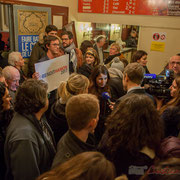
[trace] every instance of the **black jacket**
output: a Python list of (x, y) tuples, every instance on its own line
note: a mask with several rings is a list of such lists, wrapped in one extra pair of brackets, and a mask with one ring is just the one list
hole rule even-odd
[(88, 78), (89, 78), (92, 72), (93, 67), (89, 65), (86, 63), (85, 63), (79, 68), (78, 73), (83, 75), (87, 77)]
[(65, 110), (66, 104), (62, 104), (61, 105), (60, 100), (58, 100), (52, 105), (51, 109), (50, 118), (49, 116), (48, 122), (51, 127), (53, 132), (54, 132), (54, 135), (56, 143), (57, 144), (60, 139), (68, 130), (68, 126), (67, 121), (65, 115)]
[(145, 89), (141, 88), (142, 89), (134, 89), (128, 92), (128, 93), (121, 97), (117, 100), (115, 105), (114, 108), (116, 108), (118, 104), (119, 104), (122, 99), (127, 97), (131, 94), (135, 94), (144, 95), (148, 96), (152, 101), (154, 104), (155, 102), (155, 101), (153, 97), (154, 96), (149, 95), (151, 94), (146, 93)]
[(115, 101), (124, 95), (125, 95), (125, 93), (123, 89), (122, 79), (118, 77), (111, 77), (109, 81), (109, 84), (111, 92), (112, 101)]
[(107, 64), (111, 62), (115, 57), (118, 57), (122, 54), (120, 53), (113, 55), (107, 57), (105, 60), (104, 64)]
[(0, 114), (0, 179), (2, 179), (3, 180), (5, 176), (6, 169), (4, 157), (4, 153), (3, 148), (4, 150), (4, 146), (6, 135), (6, 131), (9, 124), (13, 116), (14, 111), (11, 108), (10, 110), (4, 111), (3, 110)]
[(5, 159), (7, 167), (6, 180), (33, 180), (43, 173), (49, 170), (53, 159), (55, 154), (55, 144), (53, 135), (51, 130), (45, 119), (42, 116), (41, 120), (49, 133), (51, 140), (49, 140), (45, 134), (45, 132), (40, 124), (40, 121), (36, 119), (35, 115), (23, 115), (16, 113), (10, 124), (8, 128), (7, 133), (5, 144)]
[(164, 121), (165, 125), (165, 137), (171, 136), (175, 136), (177, 137), (180, 131), (180, 106), (176, 106), (174, 107), (170, 107), (165, 110), (162, 114), (161, 117)]
[(126, 174), (129, 180), (139, 180), (140, 177), (145, 174), (145, 173), (148, 169), (154, 162), (154, 159), (151, 159), (150, 157), (143, 153), (139, 152), (130, 153), (125, 147), (119, 147), (117, 150), (112, 153), (110, 149), (107, 147), (107, 142), (110, 137), (109, 136), (107, 130), (103, 137), (98, 148), (98, 150), (104, 154), (108, 160), (110, 160), (115, 166), (116, 171), (116, 175), (119, 176), (123, 174)]
[(82, 141), (77, 137), (73, 134), (71, 130), (69, 130), (60, 140), (58, 143), (57, 150), (57, 152), (53, 161), (52, 168), (53, 168), (59, 164), (60, 164), (68, 160), (74, 156), (83, 152), (92, 151), (96, 151), (95, 145), (94, 142), (94, 136), (91, 134), (90, 133), (88, 139), (86, 143)]

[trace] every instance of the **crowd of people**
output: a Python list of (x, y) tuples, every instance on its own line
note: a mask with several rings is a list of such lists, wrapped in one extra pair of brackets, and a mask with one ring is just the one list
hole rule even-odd
[[(39, 40), (33, 47), (28, 64), (28, 74), (23, 73), (24, 60), (20, 52), (10, 52), (8, 58), (8, 66), (0, 68), (0, 179), (13, 180), (56, 180), (60, 179), (67, 180), (119, 180), (155, 180), (167, 179), (176, 180), (180, 178), (180, 74), (180, 54), (173, 55), (161, 74), (166, 74), (167, 69), (173, 73), (172, 80), (167, 88), (168, 100), (157, 97), (147, 91), (143, 83), (144, 75), (150, 73), (147, 67), (147, 52), (139, 50), (135, 53), (130, 64), (124, 57), (119, 45), (113, 42), (110, 46), (109, 55), (105, 60), (103, 52), (103, 46), (107, 38), (103, 35), (98, 36), (94, 44), (90, 41), (86, 40), (81, 43), (80, 49), (76, 48), (72, 32), (63, 30), (59, 38), (57, 34), (58, 28), (53, 25), (48, 25), (44, 33), (40, 35)], [(56, 58), (65, 54), (69, 54), (69, 78), (59, 83), (59, 88), (48, 93), (48, 84), (44, 81), (39, 79), (39, 73), (35, 71), (34, 64)]]

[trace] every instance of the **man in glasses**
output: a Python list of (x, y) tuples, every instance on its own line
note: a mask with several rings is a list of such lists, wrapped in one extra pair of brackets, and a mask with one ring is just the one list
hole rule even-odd
[(58, 37), (56, 36), (47, 36), (45, 39), (45, 43), (44, 41), (45, 47), (47, 52), (45, 57), (44, 57), (39, 60), (38, 61), (38, 62), (42, 62), (48, 60), (53, 59), (59, 56), (60, 48), (59, 50), (60, 44), (60, 42)]
[(69, 71), (70, 73), (77, 72), (78, 69), (81, 65), (82, 67), (82, 53), (80, 49), (76, 48), (74, 43), (73, 36), (72, 32), (68, 31), (63, 31), (61, 34), (62, 45), (64, 50), (66, 54), (69, 54)]
[(171, 57), (169, 63), (169, 69), (174, 71), (174, 74), (179, 74), (180, 72), (180, 54), (178, 54), (176, 55)]
[(57, 31), (58, 31), (57, 27), (53, 25), (47, 25), (45, 29), (45, 32), (40, 34), (39, 36), (39, 40), (34, 46), (32, 50), (30, 58), (28, 64), (28, 72), (29, 70), (28, 75), (29, 77), (33, 77), (32, 76), (35, 71), (34, 66), (34, 64), (38, 62), (39, 58), (40, 60), (41, 58), (46, 56), (46, 52), (44, 42), (44, 38), (47, 36), (55, 36), (57, 35)]

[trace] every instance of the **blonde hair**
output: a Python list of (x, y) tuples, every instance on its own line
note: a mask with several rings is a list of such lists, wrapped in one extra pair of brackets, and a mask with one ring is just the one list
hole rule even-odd
[(116, 51), (120, 53), (120, 47), (118, 43), (112, 43), (110, 47), (111, 48), (113, 46), (118, 50)]
[(69, 160), (64, 163), (59, 165), (55, 168), (43, 174), (35, 180), (84, 180), (114, 180), (115, 176), (115, 169), (113, 164), (108, 160), (105, 157), (102, 153), (98, 152), (83, 152), (73, 157)]
[(85, 93), (89, 86), (89, 82), (88, 78), (83, 75), (75, 73), (71, 74), (69, 78), (66, 82), (62, 82), (59, 87), (57, 91), (57, 97), (60, 98), (61, 98), (62, 103), (66, 103), (70, 97), (74, 96), (72, 95), (77, 95), (83, 93), (81, 94)]

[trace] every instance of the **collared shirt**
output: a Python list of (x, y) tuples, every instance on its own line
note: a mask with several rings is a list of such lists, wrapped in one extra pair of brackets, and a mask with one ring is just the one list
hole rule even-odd
[(145, 89), (139, 86), (137, 86), (135, 87), (130, 88), (127, 92), (128, 93), (133, 90), (138, 89)]

